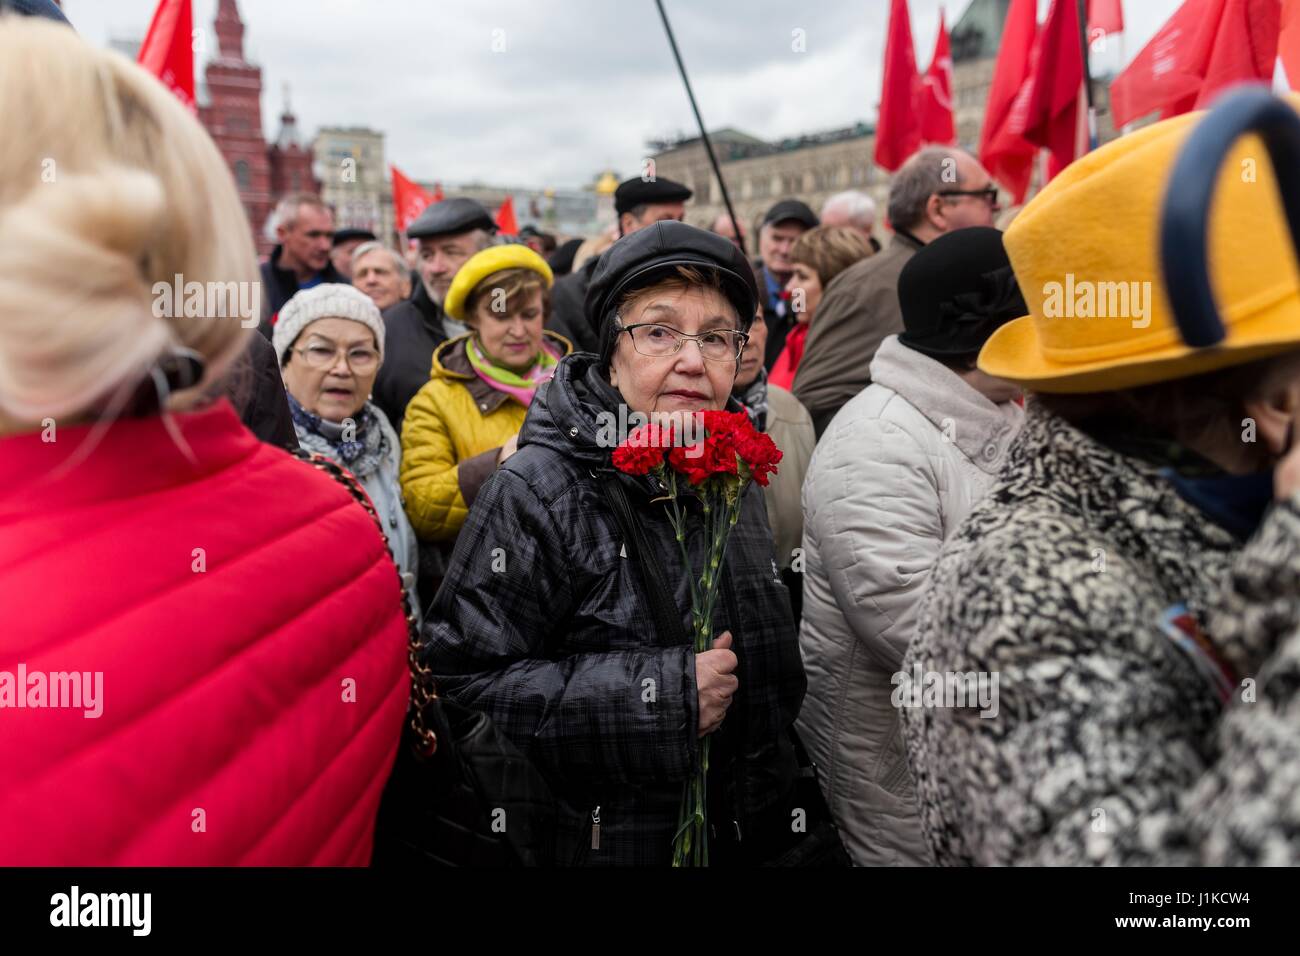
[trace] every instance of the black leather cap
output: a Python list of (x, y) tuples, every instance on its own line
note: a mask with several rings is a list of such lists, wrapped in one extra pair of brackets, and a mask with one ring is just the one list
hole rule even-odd
[(373, 241), (377, 238), (374, 233), (366, 229), (351, 227), (336, 230), (332, 239), (332, 245), (336, 247), (346, 242), (354, 240)]
[(748, 330), (754, 319), (759, 295), (752, 265), (734, 243), (727, 239), (691, 225), (671, 220), (657, 222), (622, 238), (601, 255), (587, 291), (584, 308), (593, 325), (601, 329), (602, 355), (607, 361), (612, 349), (612, 319), (616, 304), (625, 294), (647, 286), (675, 272), (678, 267), (689, 267), (718, 274), (726, 296), (738, 313), (742, 330)]
[(459, 197), (444, 200), (430, 204), (406, 230), (408, 237), (416, 239), (463, 233), (480, 227), (494, 234), (497, 230), (496, 224), (486, 209), (479, 203), (469, 198)]
[(810, 229), (819, 226), (819, 220), (815, 213), (803, 202), (795, 199), (781, 200), (772, 206), (765, 215), (761, 225), (765, 225), (788, 221), (796, 221)]
[(616, 213), (621, 214), (642, 205), (665, 204), (688, 201), (693, 195), (692, 191), (684, 185), (665, 178), (643, 179), (638, 177), (622, 182), (617, 188), (614, 194)]

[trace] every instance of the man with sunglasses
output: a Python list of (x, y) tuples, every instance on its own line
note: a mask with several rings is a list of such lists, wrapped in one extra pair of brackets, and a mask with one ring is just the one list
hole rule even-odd
[(810, 412), (819, 438), (840, 408), (870, 383), (869, 367), (879, 345), (888, 336), (903, 331), (897, 288), (899, 274), (915, 252), (940, 236), (965, 227), (992, 226), (1000, 208), (997, 189), (987, 171), (969, 154), (956, 148), (932, 147), (916, 153), (898, 172), (891, 183), (888, 216), (894, 235), (885, 251), (849, 267), (826, 287), (806, 343), (805, 352), (792, 386), (796, 396)]

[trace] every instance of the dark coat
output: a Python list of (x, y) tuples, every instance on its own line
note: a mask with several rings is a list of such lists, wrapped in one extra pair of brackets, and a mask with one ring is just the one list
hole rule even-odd
[(274, 350), (268, 341), (260, 335), (249, 336), (247, 348), (233, 363), (220, 384), (219, 391), (230, 399), (245, 426), (261, 441), (291, 451), (299, 447), (280, 370)]
[(412, 296), (384, 311), (385, 333), (384, 361), (373, 387), (374, 401), (385, 413), (400, 437), (407, 404), (432, 377), (433, 352), (447, 338), (443, 324), (443, 310), (429, 295), (423, 283), (417, 275)]
[(789, 333), (795, 325), (794, 317), (787, 303), (783, 301), (778, 309), (773, 309), (769, 302), (766, 278), (762, 259), (757, 259), (752, 262), (759, 295), (759, 301), (767, 328), (767, 341), (765, 349), (764, 364), (765, 369), (770, 372), (783, 350)]
[[(484, 712), (554, 781), (562, 801), (556, 863), (668, 865), (684, 782), (698, 760), (698, 711), (694, 651), (655, 632), (639, 568), (621, 554), (624, 539), (593, 475), (609, 468), (610, 450), (597, 444), (598, 413), (617, 408), (617, 393), (597, 377), (591, 355), (575, 354), (560, 362), (555, 378), (538, 392), (520, 434), (519, 451), (484, 484), (456, 546), (448, 575), (426, 624), (427, 658), (444, 695)], [(785, 587), (777, 574), (761, 489), (750, 487), (729, 543), (725, 567), (730, 600), (719, 599), (714, 628), (733, 631), (740, 686), (711, 750), (710, 792), (732, 783), (725, 816), (737, 818), (742, 834), (752, 834), (761, 814), (780, 819), (786, 831), (796, 764), (788, 732), (802, 701), (806, 683)], [(620, 477), (657, 562), (674, 586), (684, 632), (690, 634), (689, 601), (682, 559), (654, 478)], [(696, 569), (701, 565), (703, 543), (697, 531), (686, 542)], [(591, 813), (600, 807), (600, 849), (591, 850)], [(715, 818), (723, 831), (733, 828), (732, 820)]]
[(593, 320), (586, 315), (585, 302), (588, 287), (600, 257), (592, 256), (575, 271), (556, 280), (552, 291), (550, 316), (546, 324), (547, 328), (567, 338), (577, 352), (599, 353), (599, 317)]
[[(267, 261), (261, 264), (263, 318), (259, 330), (270, 341), (275, 317), (286, 302), (299, 291), (298, 281), (292, 270), (281, 268), (279, 264), (283, 250), (282, 245), (276, 245)], [(331, 260), (320, 273), (321, 282), (350, 284), (349, 280), (336, 270)]]

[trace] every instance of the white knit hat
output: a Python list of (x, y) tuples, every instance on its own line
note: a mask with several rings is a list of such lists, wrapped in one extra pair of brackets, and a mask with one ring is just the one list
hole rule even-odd
[(307, 325), (321, 318), (340, 318), (355, 321), (367, 326), (374, 333), (381, 364), (383, 360), (385, 328), (381, 313), (371, 298), (353, 286), (339, 283), (323, 283), (309, 289), (297, 292), (281, 309), (273, 327), (272, 343), (280, 365), (284, 365), (284, 356)]

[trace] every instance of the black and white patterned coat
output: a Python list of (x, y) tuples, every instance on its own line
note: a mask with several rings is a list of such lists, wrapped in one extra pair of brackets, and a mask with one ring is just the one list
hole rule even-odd
[[(947, 547), (937, 569), (904, 670), (998, 674), (998, 715), (981, 719), (978, 708), (913, 707), (903, 710), (910, 765), (915, 776), (924, 832), (939, 862), (950, 864), (1294, 864), (1300, 854), (1300, 498), (1275, 508), (1245, 548), (1187, 503), (1150, 468), (1109, 449), (1040, 407), (1034, 407), (997, 483)], [(1166, 636), (1160, 621), (1169, 607), (1185, 606), (1243, 681), (1225, 709), (1185, 652)]]

